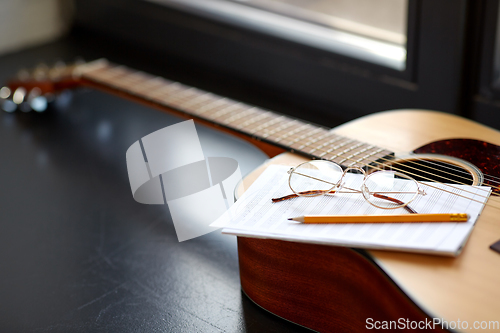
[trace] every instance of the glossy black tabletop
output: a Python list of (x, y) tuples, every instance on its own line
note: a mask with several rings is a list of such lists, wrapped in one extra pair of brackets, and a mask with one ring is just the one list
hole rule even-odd
[[(236, 238), (217, 232), (179, 243), (167, 208), (162, 205), (142, 205), (133, 200), (126, 167), (125, 152), (132, 143), (151, 132), (183, 120), (98, 91), (83, 90), (73, 93), (73, 99), (59, 99), (60, 105), (45, 113), (0, 112), (0, 332), (297, 332), (303, 329), (268, 313), (251, 302), (240, 290)], [(91, 58), (108, 57), (121, 60), (118, 51), (96, 45), (88, 46), (69, 38), (55, 43), (0, 57), (0, 78), (3, 82), (21, 67), (34, 65), (40, 60), (66, 59), (81, 55)], [(251, 145), (215, 131), (196, 125), (205, 156), (227, 156), (237, 160), (244, 175), (264, 161), (266, 157)], [(144, 59), (144, 67), (151, 71), (155, 66)]]

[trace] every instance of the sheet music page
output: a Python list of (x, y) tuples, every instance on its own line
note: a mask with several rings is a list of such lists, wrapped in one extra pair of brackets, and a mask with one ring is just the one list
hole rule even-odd
[[(359, 215), (406, 214), (405, 210), (401, 208), (388, 210), (374, 207), (365, 201), (360, 193), (349, 194), (341, 193), (316, 197), (303, 197), (272, 203), (271, 199), (293, 193), (288, 186), (288, 171), (290, 167), (271, 165), (265, 171), (225, 214), (211, 225), (223, 228), (223, 233), (252, 237), (277, 239), (375, 249), (390, 249), (417, 252), (426, 252), (445, 255), (457, 255), (466, 241), (492, 190), (486, 186), (449, 185), (433, 183), (421, 185), (428, 195), (419, 195), (410, 205), (419, 213), (467, 213), (471, 216), (468, 222), (454, 223), (384, 223), (362, 224), (301, 224), (287, 219), (305, 215)], [(346, 174), (346, 186), (358, 189), (364, 177), (359, 174)]]

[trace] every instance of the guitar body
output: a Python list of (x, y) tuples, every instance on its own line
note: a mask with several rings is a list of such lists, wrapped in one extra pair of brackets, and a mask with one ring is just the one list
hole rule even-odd
[[(340, 247), (242, 237), (238, 238), (241, 283), (244, 291), (256, 304), (281, 317), (320, 332), (355, 332), (373, 328), (400, 329), (433, 328), (438, 332), (442, 325), (431, 325), (435, 317), (447, 330), (470, 331), (488, 326), (500, 330), (500, 255), (488, 248), (500, 238), (500, 208), (499, 189), (496, 182), (485, 179), (484, 183), (493, 187), (494, 194), (490, 198), (461, 254), (455, 258), (392, 251), (358, 250)], [(62, 71), (59, 77), (50, 81), (12, 82), (9, 93), (0, 98), (0, 103), (14, 103), (21, 95), (23, 104), (30, 104), (42, 92), (56, 93), (68, 87), (82, 85), (107, 91), (162, 110), (178, 114), (231, 133), (254, 143), (274, 158), (244, 179), (246, 189), (270, 163), (295, 166), (306, 158), (290, 153), (278, 154), (285, 150), (300, 151), (304, 155), (333, 161), (345, 167), (369, 165), (381, 160), (391, 161), (394, 153), (396, 162), (421, 157), (458, 166), (471, 174), (471, 183), (482, 183), (482, 174), (500, 178), (500, 132), (454, 115), (422, 110), (402, 110), (377, 113), (345, 124), (330, 131), (326, 128), (233, 101), (185, 85), (109, 63), (103, 59)], [(391, 167), (390, 163), (384, 163), (384, 167)]]
[[(378, 321), (378, 327), (386, 321), (394, 321), (399, 325), (409, 325), (406, 320), (418, 322), (432, 322), (432, 318), (441, 318), (449, 323), (448, 328), (462, 331), (473, 330), (474, 323), (497, 321), (500, 310), (500, 255), (488, 247), (500, 238), (500, 221), (498, 209), (486, 206), (461, 254), (455, 258), (387, 251), (361, 251), (338, 247), (238, 237), (241, 282), (243, 290), (255, 303), (279, 316), (296, 323), (321, 332), (341, 332), (364, 331)], [(500, 161), (497, 145), (500, 145), (500, 132), (457, 116), (429, 111), (403, 110), (379, 113), (353, 121), (334, 129), (336, 133), (400, 152), (434, 153), (464, 158), (479, 165), (483, 172), (493, 175)], [(287, 152), (271, 159), (269, 163), (295, 165), (305, 158)], [(264, 170), (264, 166), (245, 178), (245, 189)], [(491, 196), (489, 202), (500, 203), (497, 196)], [(484, 148), (474, 153), (474, 143)], [(477, 141), (461, 140), (443, 141), (452, 138), (470, 139)], [(440, 325), (434, 325), (436, 330), (442, 329)], [(485, 157), (485, 151), (491, 152)]]

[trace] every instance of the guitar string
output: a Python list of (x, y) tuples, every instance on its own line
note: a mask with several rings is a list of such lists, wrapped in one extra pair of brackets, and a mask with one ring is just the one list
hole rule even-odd
[[(495, 206), (486, 202), (479, 201), (460, 194), (455, 193), (451, 191), (435, 186), (428, 183), (422, 183), (420, 180), (416, 182), (424, 186), (428, 186), (448, 193), (467, 199), (473, 201), (486, 205), (496, 208), (500, 209), (500, 206)], [(480, 195), (471, 191), (462, 189), (452, 185), (453, 184), (448, 184), (440, 182), (436, 182), (429, 178), (421, 177), (428, 180), (433, 183), (435, 183), (446, 186), (446, 187), (455, 189), (456, 190), (469, 193), (475, 196), (481, 197), (486, 199), (489, 197), (486, 195)], [(367, 167), (374, 168), (380, 171), (384, 171), (385, 170), (373, 164), (360, 163)], [(399, 171), (401, 170), (395, 169), (398, 171), (410, 175), (416, 176), (418, 175), (406, 172)], [(381, 163), (379, 163), (375, 160), (370, 163), (376, 163), (379, 165), (384, 165)], [(351, 158), (346, 160), (352, 160)]]
[[(431, 176), (436, 176), (452, 182), (456, 182), (455, 181), (449, 178), (440, 176), (424, 170), (413, 167), (408, 166), (408, 167), (417, 171), (418, 172), (422, 172), (427, 174)], [(384, 158), (379, 159), (384, 160), (389, 163), (387, 166), (391, 167), (392, 164), (406, 165), (405, 164), (400, 162), (401, 160), (397, 162), (393, 160), (388, 159)], [(469, 185), (469, 184), (461, 182), (457, 182), (458, 184), (463, 185)], [(492, 191), (491, 195), (498, 196), (500, 195), (493, 192)], [(487, 192), (489, 192), (489, 190), (483, 189), (479, 189), (479, 190)], [(427, 166), (417, 163), (413, 163), (419, 165), (420, 165), (425, 168)], [(402, 159), (402, 161), (412, 162), (413, 161), (409, 160)], [(441, 171), (435, 168), (430, 168), (428, 169), (439, 171)], [(424, 159), (419, 159), (417, 160), (424, 161), (428, 161)], [(404, 172), (400, 169), (395, 169), (401, 172)], [(467, 178), (459, 176), (460, 178), (467, 179), (469, 178)], [(451, 173), (446, 172), (446, 173), (451, 174)], [(386, 164), (380, 163), (384, 165)], [(425, 178), (428, 179), (430, 178)]]
[[(175, 101), (170, 101), (172, 105), (173, 104), (177, 104), (181, 103), (181, 107), (185, 99), (189, 99), (189, 94), (193, 89), (189, 87), (185, 86), (187, 87), (184, 89), (177, 89), (175, 90), (180, 90), (182, 91), (177, 94), (177, 98), (173, 100)], [(205, 111), (214, 110), (213, 115), (211, 111), (209, 115), (213, 120), (217, 120), (217, 117), (225, 114), (230, 112), (230, 110), (219, 115), (216, 115), (226, 109), (230, 109), (239, 103), (236, 103), (232, 105), (227, 105), (220, 109), (218, 111), (216, 107), (211, 107), (205, 110)], [(131, 84), (136, 84), (141, 82), (142, 78), (138, 80), (135, 78), (136, 79), (128, 80)], [(226, 100), (225, 98), (221, 98), (209, 104), (217, 103), (215, 104), (220, 104), (221, 99), (222, 100)], [(124, 74), (124, 76), (128, 76), (128, 77), (132, 76), (137, 75), (138, 72), (134, 73)], [(131, 87), (126, 84), (125, 88), (129, 88), (128, 89), (125, 90), (131, 90), (130, 88)], [(197, 95), (196, 91), (193, 95)], [(115, 74), (111, 76), (114, 78)], [(371, 165), (367, 165), (367, 166), (372, 167)], [(374, 160), (372, 163), (375, 162)], [(414, 175), (413, 173), (410, 174)], [(120, 76), (120, 74), (117, 75)], [(206, 112), (201, 112), (204, 113)], [(308, 124), (303, 124), (306, 125)]]
[[(383, 157), (379, 158), (388, 162), (388, 167), (391, 167), (391, 165), (400, 165), (404, 166), (404, 163), (401, 163), (401, 161), (419, 165), (423, 168), (427, 168), (428, 169), (437, 171), (441, 171), (446, 174), (459, 177), (457, 178), (468, 179), (469, 178), (446, 171), (424, 165), (414, 161), (427, 162), (431, 164), (437, 165), (438, 164), (423, 158), (414, 157), (412, 156), (411, 158), (394, 160), (392, 159), (388, 159)], [(440, 176), (431, 172), (420, 169), (410, 166), (408, 167), (417, 171), (422, 172), (428, 174), (432, 176)], [(463, 169), (454, 170), (464, 174), (471, 175), (467, 172), (462, 170)], [(454, 182), (454, 180), (443, 176), (441, 178)], [(449, 169), (453, 169), (445, 165), (442, 167)], [(461, 183), (459, 184), (469, 185), (465, 183)], [(324, 151), (320, 148), (316, 149)]]
[[(410, 173), (404, 170), (396, 168), (393, 168), (392, 165), (404, 165), (396, 160), (388, 159), (382, 157), (378, 159), (380, 159), (384, 160), (388, 162), (391, 162), (391, 168), (403, 173), (411, 174), (412, 176), (416, 176), (418, 177), (419, 176), (413, 173)], [(379, 163), (378, 160), (372, 160), (374, 161), (369, 161), (369, 163), (363, 163), (368, 167), (373, 167), (372, 163), (377, 163), (378, 165), (382, 165), (386, 166), (382, 163)], [(415, 170), (424, 172), (432, 176), (440, 176), (424, 170), (420, 170), (416, 168), (412, 167), (411, 168)], [(351, 158), (344, 158), (347, 160), (353, 161), (357, 163), (361, 163), (360, 162)], [(433, 181), (431, 178), (425, 177), (421, 177), (429, 181)], [(490, 193), (489, 192), (491, 191), (484, 189), (479, 189), (479, 190)], [(318, 148), (316, 149), (321, 151), (326, 152), (324, 149)], [(453, 180), (445, 177), (441, 177), (448, 180), (453, 181)], [(469, 184), (461, 183), (459, 184), (463, 185), (467, 185)], [(445, 183), (439, 182), (438, 183), (446, 185)], [(383, 168), (378, 168), (379, 170), (383, 170)], [(464, 191), (471, 193), (472, 195), (472, 192), (468, 191)], [(498, 196), (497, 194), (493, 194), (493, 195)], [(339, 157), (343, 157), (341, 154)], [(482, 196), (486, 198), (488, 196)]]
[[(371, 161), (369, 162), (371, 163), (366, 163), (351, 159), (352, 158), (346, 158), (344, 159), (349, 160), (358, 163), (364, 164), (364, 166), (372, 168), (376, 168), (378, 170), (384, 170), (381, 168), (373, 165), (372, 163), (376, 163), (379, 165), (384, 165), (383, 163), (379, 163), (377, 160)], [(423, 185), (433, 187), (440, 190), (474, 201), (482, 203), (481, 201), (475, 200), (462, 195), (457, 194), (453, 192), (445, 190), (441, 188), (429, 185), (430, 184), (425, 183), (417, 182)], [(128, 77), (135, 75), (140, 72), (137, 72), (133, 73), (126, 73), (122, 75), (120, 75), (121, 73), (117, 75), (113, 75), (111, 76), (112, 80), (117, 78), (114, 76), (130, 76)], [(440, 182), (435, 182), (455, 189), (456, 189), (464, 191), (451, 185), (442, 183)], [(134, 79), (133, 78), (132, 83), (139, 83), (141, 80)], [(185, 91), (190, 89), (187, 85), (183, 92), (183, 96), (187, 92)], [(126, 87), (128, 92), (133, 92), (133, 90), (131, 91), (130, 87)], [(428, 180), (432, 182), (433, 180), (429, 178), (425, 177), (421, 177)], [(224, 107), (224, 109), (232, 107), (232, 105), (231, 105)], [(469, 191), (465, 190), (465, 193), (466, 192), (477, 195), (477, 194), (473, 193)], [(182, 103), (180, 99), (175, 102), (178, 103)], [(479, 195), (478, 196), (485, 198), (487, 198), (487, 196), (483, 196)], [(417, 175), (413, 173), (409, 173), (411, 175), (415, 176)], [(123, 70), (123, 66), (122, 66), (118, 69)], [(399, 169), (395, 169), (401, 172), (403, 170)], [(396, 162), (396, 164), (401, 164), (403, 163)], [(304, 123), (304, 125), (308, 125), (308, 123)], [(394, 163), (394, 162), (395, 161), (391, 160), (390, 161)], [(408, 172), (402, 172), (407, 174), (408, 174)], [(487, 203), (484, 204), (488, 204), (490, 207), (491, 205)], [(172, 83), (177, 83), (178, 85), (177, 81)], [(220, 98), (226, 100), (228, 100), (224, 98)], [(216, 112), (216, 113), (220, 111), (221, 110), (217, 111)], [(190, 109), (191, 113), (193, 112)], [(120, 88), (122, 87), (118, 87), (116, 88)], [(214, 120), (216, 119), (212, 119), (212, 121)], [(385, 158), (381, 158), (379, 159), (383, 159)], [(188, 96), (185, 96), (186, 97), (188, 98)], [(390, 160), (385, 159), (388, 161)], [(323, 149), (318, 149), (321, 150)]]
[[(352, 161), (361, 164), (366, 167), (373, 168), (382, 171), (385, 169), (377, 166), (384, 166), (386, 165), (377, 161), (380, 159), (384, 159), (387, 161), (394, 162), (394, 160), (390, 160), (382, 157), (376, 160), (368, 161), (368, 163), (355, 160), (351, 158), (345, 157), (345, 160)], [(479, 195), (470, 191), (456, 188), (452, 185), (433, 180), (427, 177), (421, 177), (426, 180), (444, 185), (450, 187), (470, 193), (470, 194), (474, 194), (484, 198), (488, 198), (488, 195)], [(395, 170), (409, 175), (418, 177), (418, 175), (414, 173), (410, 172), (397, 168), (391, 167)], [(483, 191), (488, 192), (490, 191), (483, 189), (479, 189)], [(431, 173), (430, 174), (434, 176), (439, 176)], [(397, 162), (393, 164), (403, 164)], [(429, 186), (428, 184), (421, 184)], [(462, 183), (462, 185), (468, 185), (463, 183)], [(322, 149), (318, 150), (326, 151)], [(377, 165), (372, 165), (375, 163)]]
[[(455, 165), (458, 169), (453, 169), (452, 167), (445, 165), (441, 165), (431, 160), (424, 158), (418, 157), (418, 155), (413, 155), (406, 158), (399, 159), (399, 161), (402, 161), (413, 164), (420, 165), (427, 168), (442, 172), (447, 174), (456, 176), (460, 178), (469, 180), (469, 178), (465, 176), (458, 175), (451, 172), (446, 171), (442, 171), (440, 168), (443, 168), (452, 170), (455, 172), (470, 176), (469, 172), (460, 167)], [(500, 184), (500, 181), (496, 181), (496, 179), (500, 179), (499, 177), (494, 176), (483, 173), (484, 179), (489, 181), (493, 183)], [(424, 162), (433, 165), (440, 167), (438, 168), (434, 168), (428, 167), (415, 161)], [(389, 162), (392, 160), (388, 160)]]
[[(355, 162), (361, 164), (366, 167), (374, 168), (382, 172), (384, 169), (377, 166), (384, 165), (376, 160), (368, 161), (369, 163), (362, 162), (355, 160), (351, 158), (344, 158), (347, 160)], [(432, 180), (431, 178), (425, 177), (421, 177), (431, 182), (433, 182), (465, 192), (484, 198), (488, 198), (488, 195), (480, 195), (471, 191), (458, 188), (452, 185)], [(454, 194), (473, 201), (480, 202), (476, 200), (460, 195), (454, 193), (434, 186), (432, 186), (426, 183), (416, 181), (420, 184), (428, 186), (445, 191), (446, 192)], [(395, 170), (403, 173), (409, 175), (418, 177), (418, 175), (410, 172), (405, 172), (404, 170), (396, 168), (392, 168)], [(373, 165), (374, 162), (377, 165)], [(394, 160), (390, 160), (391, 162)], [(465, 185), (467, 184), (462, 184)]]

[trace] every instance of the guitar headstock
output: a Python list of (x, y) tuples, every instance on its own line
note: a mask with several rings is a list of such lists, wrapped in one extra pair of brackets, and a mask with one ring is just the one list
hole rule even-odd
[(53, 65), (41, 64), (31, 70), (22, 70), (4, 86), (0, 88), (0, 107), (7, 112), (12, 112), (19, 110), (26, 112), (32, 111), (41, 112), (45, 111), (50, 103), (62, 92), (75, 87), (79, 85), (79, 68), (85, 63), (79, 60), (69, 65), (62, 62), (57, 62)]

